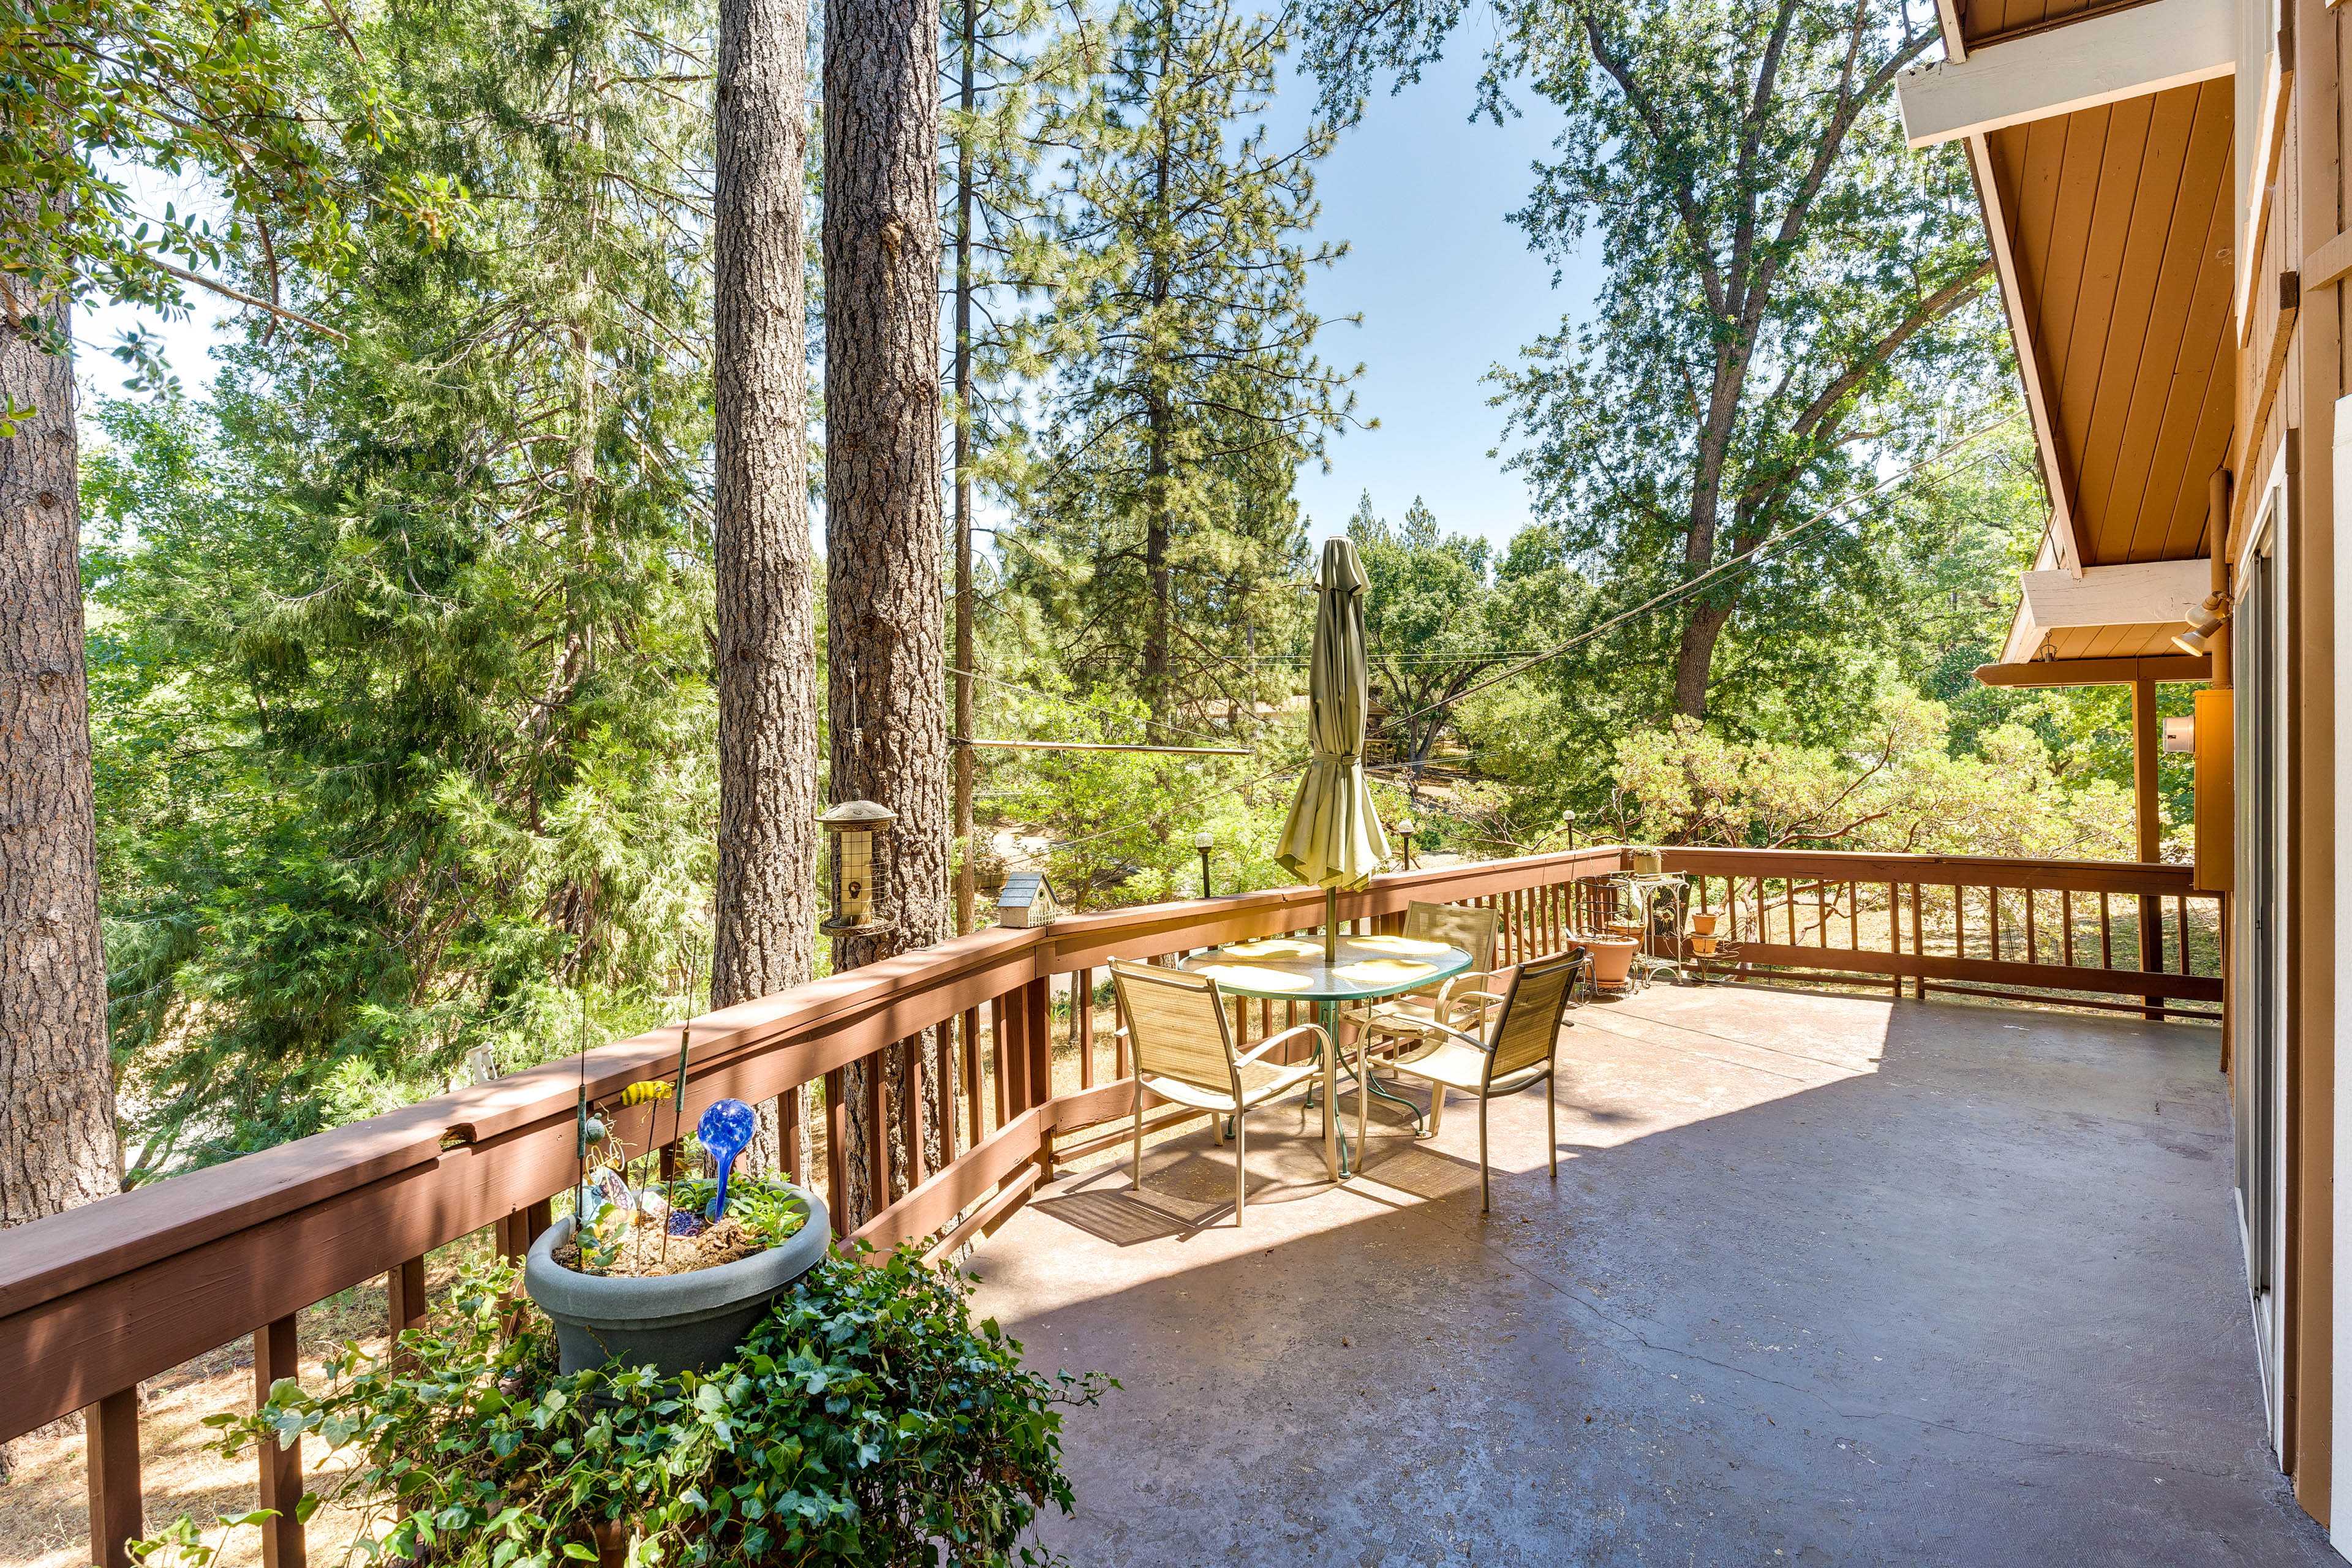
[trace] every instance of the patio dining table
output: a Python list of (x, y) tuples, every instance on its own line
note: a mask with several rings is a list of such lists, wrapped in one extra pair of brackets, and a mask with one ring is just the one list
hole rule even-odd
[[(1469, 970), (1473, 958), (1466, 951), (1439, 942), (1391, 935), (1338, 937), (1336, 960), (1327, 963), (1322, 938), (1273, 937), (1228, 944), (1183, 959), (1181, 968), (1213, 978), (1226, 994), (1252, 998), (1316, 1003), (1318, 1019), (1338, 1051), (1336, 1024), (1341, 1004), (1371, 1001), (1429, 987)], [(1368, 1093), (1406, 1107), (1419, 1125), (1423, 1112), (1410, 1101), (1381, 1088), (1360, 1054), (1354, 1066), (1339, 1052), (1335, 1066), (1346, 1068)], [(1342, 1177), (1354, 1173), (1343, 1123), (1339, 1128)], [(1359, 1142), (1364, 1137), (1368, 1100), (1359, 1098)]]

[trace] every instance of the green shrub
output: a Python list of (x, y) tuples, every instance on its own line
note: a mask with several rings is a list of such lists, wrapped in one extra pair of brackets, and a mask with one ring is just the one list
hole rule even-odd
[[(619, 1524), (630, 1531), (630, 1565), (992, 1564), (1047, 1560), (1018, 1542), (1043, 1506), (1075, 1502), (1061, 1464), (1060, 1406), (1095, 1404), (1112, 1380), (1031, 1372), (993, 1320), (971, 1326), (963, 1279), (904, 1249), (885, 1259), (827, 1259), (776, 1303), (731, 1363), (667, 1384), (647, 1368), (559, 1374), (551, 1329), (515, 1298), (516, 1269), (499, 1262), (472, 1268), (459, 1283), (447, 1327), (403, 1336), (404, 1363), (390, 1363), (351, 1344), (329, 1367), (331, 1388), (317, 1395), (282, 1379), (256, 1414), (209, 1417), (230, 1455), (265, 1437), (302, 1437), (357, 1455), (328, 1495), (364, 1508), (356, 1555), (405, 1557), (448, 1568), (550, 1568), (565, 1559), (596, 1561), (594, 1530)], [(185, 1518), (136, 1554), (203, 1565), (215, 1555)]]

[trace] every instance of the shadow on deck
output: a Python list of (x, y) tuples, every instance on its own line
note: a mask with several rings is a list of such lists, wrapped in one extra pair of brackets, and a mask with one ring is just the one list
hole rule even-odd
[(1401, 1117), (1375, 1126), (1363, 1177), (1334, 1192), (1289, 1106), (1252, 1116), (1252, 1200), (1244, 1229), (1232, 1226), (1230, 1156), (1202, 1131), (1147, 1151), (1147, 1195), (1130, 1194), (1120, 1161), (1065, 1176), (974, 1255), (980, 1305), (1024, 1342), (1033, 1365), (1109, 1371), (1125, 1387), (1071, 1418), (1066, 1438), (1080, 1510), (1040, 1532), (1077, 1563), (2321, 1563), (2337, 1560), (2290, 1497), (2267, 1449), (2231, 1197), (2228, 1105), (2210, 1028), (1770, 990), (1663, 990), (1578, 1011), (1562, 1049), (1560, 1180), (1544, 1180), (1542, 1104), (1531, 1094), (1495, 1106), (1496, 1210), (1478, 1215), (1475, 1102), (1454, 1100), (1441, 1140), (1415, 1144)]

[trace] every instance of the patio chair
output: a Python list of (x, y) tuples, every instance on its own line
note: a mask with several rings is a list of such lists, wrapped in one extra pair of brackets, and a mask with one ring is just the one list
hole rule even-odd
[(1440, 1024), (1424, 1026), (1425, 1048), (1395, 1059), (1397, 1072), (1422, 1079), (1430, 1084), (1430, 1137), (1439, 1132), (1446, 1089), (1451, 1089), (1478, 1097), (1481, 1213), (1490, 1211), (1487, 1102), (1495, 1096), (1514, 1093), (1540, 1080), (1546, 1087), (1548, 1148), (1551, 1178), (1557, 1179), (1557, 1109), (1552, 1089), (1559, 1035), (1570, 988), (1588, 959), (1581, 948), (1551, 963), (1519, 968), (1491, 1026), (1477, 1035)]
[[(1142, 1191), (1142, 1119), (1145, 1089), (1167, 1100), (1212, 1111), (1221, 1129), (1223, 1117), (1232, 1117), (1236, 1171), (1235, 1223), (1241, 1225), (1246, 1196), (1245, 1113), (1320, 1074), (1333, 1043), (1320, 1025), (1301, 1025), (1270, 1036), (1247, 1052), (1236, 1052), (1224, 996), (1213, 978), (1114, 958), (1109, 965), (1127, 1021), (1125, 1029), (1135, 1064), (1133, 1186)], [(1304, 1063), (1278, 1064), (1264, 1059), (1278, 1047), (1310, 1034), (1318, 1038), (1321, 1049)], [(1328, 1142), (1333, 1113), (1328, 1095), (1324, 1106)]]
[(1374, 1049), (1397, 1050), (1403, 1043), (1423, 1040), (1428, 1025), (1451, 1026), (1455, 1006), (1474, 1004), (1477, 1011), (1476, 1026), (1483, 1026), (1489, 1010), (1501, 1001), (1488, 987), (1501, 918), (1500, 910), (1413, 901), (1408, 905), (1402, 935), (1414, 940), (1440, 942), (1470, 953), (1472, 967), (1431, 989), (1402, 994), (1349, 1012), (1347, 1018), (1362, 1031), (1366, 1062)]

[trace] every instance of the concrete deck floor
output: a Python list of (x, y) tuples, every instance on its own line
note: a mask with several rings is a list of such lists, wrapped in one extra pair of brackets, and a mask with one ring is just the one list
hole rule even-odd
[(1142, 1198), (1117, 1163), (1064, 1177), (973, 1255), (979, 1305), (1025, 1343), (1032, 1365), (1109, 1371), (1125, 1387), (1069, 1418), (1066, 1441), (1079, 1510), (1039, 1531), (1076, 1563), (2298, 1564), (2337, 1561), (2293, 1501), (2267, 1451), (2231, 1200), (2229, 1121), (2211, 1030), (1959, 1005), (1753, 989), (1664, 990), (1579, 1011), (1562, 1046), (1560, 1178), (1545, 1180), (1540, 1094), (1496, 1104), (1496, 1209), (1478, 1214), (1475, 1103), (1454, 1099), (1441, 1139), (1416, 1144), (1401, 1121), (1375, 1127), (1363, 1178), (1335, 1191), (1288, 1106), (1252, 1116), (1252, 1200), (1243, 1229), (1232, 1225), (1230, 1155), (1202, 1131), (1149, 1150)]

